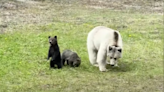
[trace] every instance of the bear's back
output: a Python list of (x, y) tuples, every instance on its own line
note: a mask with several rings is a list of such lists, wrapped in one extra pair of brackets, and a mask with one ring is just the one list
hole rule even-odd
[(112, 45), (114, 40), (114, 30), (103, 26), (100, 26), (96, 27), (90, 31), (88, 35), (88, 39), (90, 39), (90, 42), (91, 40), (96, 49), (99, 49), (100, 45), (102, 44), (106, 46), (110, 44)]

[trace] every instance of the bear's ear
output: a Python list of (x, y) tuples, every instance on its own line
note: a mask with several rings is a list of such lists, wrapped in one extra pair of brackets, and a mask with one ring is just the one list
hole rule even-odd
[(48, 36), (49, 39), (51, 36)]
[(111, 51), (113, 49), (110, 45), (109, 47), (109, 51)]
[(53, 37), (57, 39), (57, 36), (55, 36)]
[(122, 50), (122, 49), (118, 49), (118, 50), (121, 54)]

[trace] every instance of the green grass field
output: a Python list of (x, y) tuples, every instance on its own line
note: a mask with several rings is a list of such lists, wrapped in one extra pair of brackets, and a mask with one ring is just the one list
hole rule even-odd
[[(98, 0), (93, 1), (91, 0), (84, 0), (80, 1), (72, 0), (69, 1), (65, 0), (54, 0), (53, 3), (48, 1), (44, 2), (33, 1), (25, 2), (14, 2), (13, 0), (0, 2), (1, 5), (0, 10), (2, 16), (0, 18), (0, 68), (0, 92), (163, 92), (163, 41), (163, 20), (162, 9), (156, 10), (155, 6), (162, 7), (162, 0), (155, 1), (149, 0), (141, 1), (143, 0), (137, 0), (133, 3), (132, 0), (115, 1), (111, 2), (104, 1), (98, 2)], [(119, 31), (123, 39), (124, 48), (123, 53), (123, 57), (120, 59), (118, 64), (120, 67), (114, 67), (107, 66), (109, 72), (100, 72), (98, 68), (90, 64), (87, 51), (86, 42), (88, 32), (93, 28), (100, 25), (106, 26)], [(82, 60), (81, 67), (73, 68), (66, 66), (61, 69), (49, 69), (49, 61), (46, 60), (49, 46), (48, 39), (48, 35), (53, 36), (58, 35), (58, 42), (61, 52), (66, 49), (70, 49), (78, 53)], [(140, 7), (139, 10), (136, 6)]]

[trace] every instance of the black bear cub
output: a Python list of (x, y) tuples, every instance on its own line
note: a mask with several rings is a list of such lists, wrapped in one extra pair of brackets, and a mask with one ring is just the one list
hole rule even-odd
[(64, 66), (66, 60), (67, 64), (68, 65), (72, 67), (77, 67), (81, 64), (81, 60), (79, 56), (78, 57), (77, 53), (70, 50), (65, 50), (62, 54), (62, 61)]
[(50, 67), (51, 68), (55, 68), (55, 65), (57, 65), (58, 69), (62, 68), (61, 56), (59, 47), (57, 41), (57, 36), (51, 37), (52, 36), (47, 37), (49, 38), (49, 43), (50, 45), (48, 53), (48, 59), (47, 57), (48, 61), (51, 56)]

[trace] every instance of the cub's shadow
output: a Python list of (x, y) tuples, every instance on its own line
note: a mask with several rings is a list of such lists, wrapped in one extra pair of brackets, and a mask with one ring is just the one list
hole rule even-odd
[(126, 72), (135, 70), (136, 64), (133, 62), (129, 62), (123, 61), (118, 63), (118, 67), (112, 66), (108, 64), (107, 66), (106, 66), (109, 71), (112, 72)]

